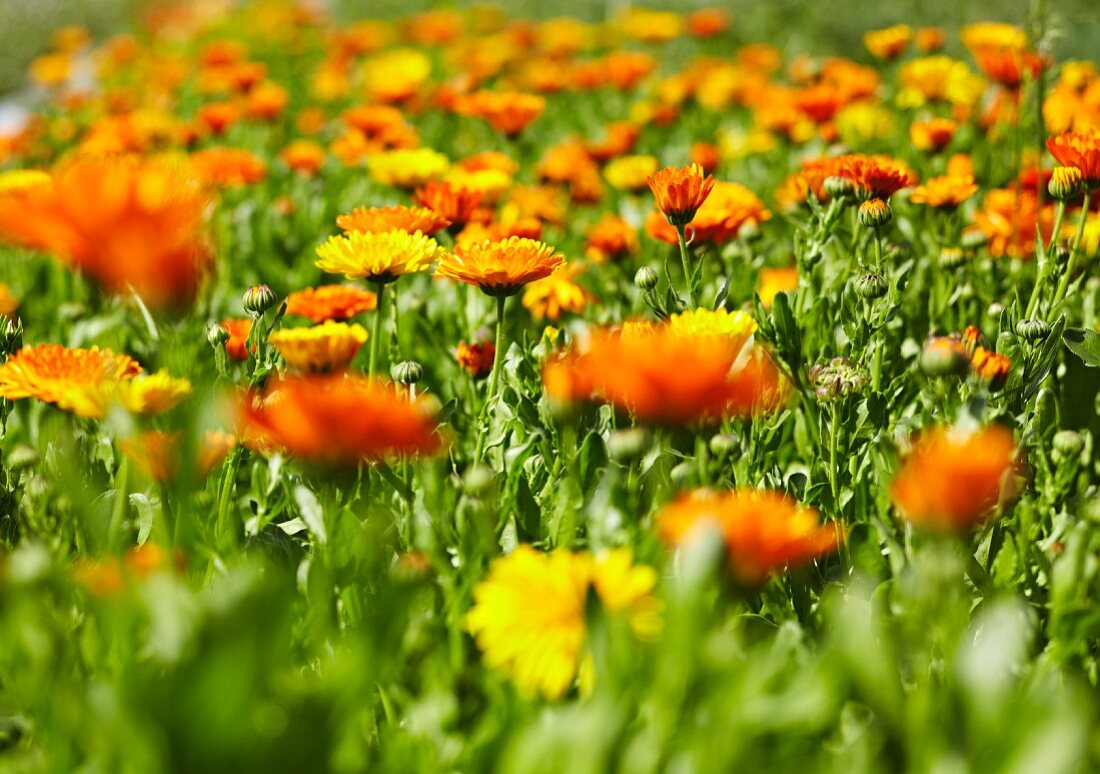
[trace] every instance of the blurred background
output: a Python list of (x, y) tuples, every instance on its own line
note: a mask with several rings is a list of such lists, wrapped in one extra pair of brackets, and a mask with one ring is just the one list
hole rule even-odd
[[(905, 0), (665, 0), (638, 5), (670, 10), (688, 11), (709, 6), (721, 6), (733, 12), (736, 29), (744, 42), (769, 41), (789, 51), (862, 54), (861, 36), (864, 31), (897, 23), (925, 26), (943, 26), (950, 31), (977, 20), (998, 20), (1027, 26), (1036, 8), (1043, 8), (1056, 35), (1051, 46), (1057, 59), (1084, 58), (1096, 59), (1100, 32), (1100, 0), (924, 0), (920, 4)], [(28, 62), (47, 47), (51, 31), (62, 25), (77, 24), (87, 27), (97, 38), (128, 28), (141, 12), (154, 4), (148, 0), (0, 0), (0, 25), (4, 54), (0, 59), (0, 96), (20, 88)], [(603, 19), (628, 3), (623, 0), (501, 0), (493, 4), (506, 10), (513, 17), (543, 18), (570, 14), (591, 21)], [(487, 3), (445, 3), (429, 0), (311, 0), (339, 18), (394, 17), (438, 7), (460, 7)]]

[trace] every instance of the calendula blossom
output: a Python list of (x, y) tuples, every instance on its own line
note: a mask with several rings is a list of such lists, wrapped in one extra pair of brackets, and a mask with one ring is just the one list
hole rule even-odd
[(301, 372), (309, 373), (335, 371), (346, 369), (368, 336), (367, 331), (362, 326), (329, 320), (309, 328), (284, 328), (270, 335), (269, 341), (279, 352), (288, 365)]
[(395, 281), (400, 275), (423, 271), (429, 268), (439, 253), (439, 246), (435, 241), (419, 232), (409, 233), (399, 228), (391, 231), (376, 233), (353, 231), (341, 236), (334, 236), (317, 248), (318, 260), (315, 264), (326, 272), (345, 275), (348, 279), (365, 279), (376, 284), (384, 284)]

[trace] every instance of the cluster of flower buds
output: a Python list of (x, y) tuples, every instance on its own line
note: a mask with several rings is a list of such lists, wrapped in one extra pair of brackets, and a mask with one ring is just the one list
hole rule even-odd
[(866, 385), (868, 380), (866, 374), (846, 358), (840, 357), (816, 365), (811, 368), (808, 375), (810, 384), (813, 388), (818, 399), (824, 402), (841, 399), (849, 395), (860, 392)]

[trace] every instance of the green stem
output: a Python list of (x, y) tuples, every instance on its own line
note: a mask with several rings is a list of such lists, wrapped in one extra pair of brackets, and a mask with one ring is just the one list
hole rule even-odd
[[(507, 296), (496, 296), (497, 313), (494, 360), (485, 401), (482, 407), (482, 424), (486, 424), (490, 409), (496, 398), (504, 354), (505, 341), (504, 326), (505, 305), (507, 300)], [(475, 464), (481, 463), (488, 427), (483, 427), (479, 437), (474, 459)]]
[(1029, 320), (1035, 313), (1042, 287), (1046, 280), (1050, 265), (1050, 252), (1056, 241), (1057, 235), (1061, 228), (1066, 208), (1065, 200), (1060, 200), (1057, 207), (1053, 230), (1045, 250), (1045, 257), (1038, 269), (1038, 274), (1024, 317)]
[(380, 343), (382, 336), (382, 329), (384, 318), (384, 293), (386, 285), (383, 283), (377, 283), (376, 286), (377, 301), (371, 339), (368, 368), (368, 375), (372, 376), (375, 374), (378, 360), (378, 354)]
[(1051, 308), (1052, 313), (1056, 310), (1064, 297), (1076, 264), (1076, 260), (1082, 239), (1089, 209), (1092, 190), (1085, 192), (1077, 230), (1070, 251), (1068, 261), (1053, 300)]
[(688, 252), (684, 225), (676, 227), (679, 248), (686, 286), (692, 309), (698, 308), (697, 294), (695, 284), (692, 274)]
[(121, 529), (127, 511), (128, 501), (128, 486), (129, 458), (122, 454), (118, 475), (116, 479), (116, 490), (113, 510), (108, 533), (108, 546), (110, 551), (117, 552), (119, 545)]

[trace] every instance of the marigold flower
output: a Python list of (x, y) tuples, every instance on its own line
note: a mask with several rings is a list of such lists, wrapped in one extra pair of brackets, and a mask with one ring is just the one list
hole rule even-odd
[(326, 156), (324, 148), (318, 143), (312, 140), (300, 139), (292, 142), (283, 148), (280, 152), (280, 157), (287, 167), (296, 172), (307, 177), (314, 177), (324, 164)]
[(365, 279), (376, 284), (384, 284), (395, 281), (400, 275), (422, 271), (431, 265), (441, 249), (434, 240), (418, 232), (410, 234), (402, 229), (379, 233), (368, 233), (353, 231), (341, 236), (334, 236), (316, 249), (319, 259), (315, 264), (325, 272), (343, 274), (349, 279)]
[(349, 325), (343, 322), (326, 321), (315, 327), (282, 329), (270, 335), (269, 342), (279, 351), (286, 363), (300, 372), (315, 373), (346, 369), (362, 345), (367, 339), (367, 330), (356, 324)]
[(294, 456), (313, 463), (342, 466), (406, 455), (434, 454), (442, 448), (443, 442), (434, 419), (422, 404), (411, 401), (391, 383), (350, 374), (293, 376), (271, 381), (261, 394), (249, 393), (242, 397), (238, 407), (239, 435), (246, 445), (256, 450), (282, 449)]
[(575, 282), (576, 278), (588, 268), (583, 262), (561, 263), (550, 275), (527, 285), (522, 298), (522, 303), (531, 313), (536, 320), (549, 320), (556, 323), (563, 312), (582, 313), (589, 302), (597, 299), (588, 289)]
[(225, 344), (226, 354), (232, 359), (238, 361), (246, 361), (249, 356), (247, 345), (253, 322), (250, 318), (231, 318), (221, 322), (219, 326), (229, 333), (229, 338)]
[(668, 321), (668, 327), (671, 332), (687, 336), (718, 336), (727, 338), (735, 352), (739, 352), (756, 330), (758, 325), (751, 315), (739, 310), (731, 312), (725, 309), (712, 310), (702, 307), (671, 315)]
[(511, 237), (498, 241), (487, 241), (466, 245), (457, 245), (453, 253), (443, 253), (436, 270), (436, 275), (445, 277), (476, 286), (490, 296), (508, 296), (516, 294), (525, 285), (548, 276), (563, 263), (563, 258), (555, 252), (554, 248), (541, 242), (521, 237)]
[(904, 105), (916, 107), (929, 102), (944, 102), (960, 106), (971, 106), (978, 100), (985, 88), (982, 79), (970, 70), (966, 63), (944, 55), (937, 55), (911, 60), (901, 65), (898, 78), (903, 86), (898, 100)]
[(639, 191), (646, 187), (649, 179), (657, 172), (658, 164), (656, 157), (648, 155), (622, 156), (610, 161), (604, 169), (604, 176), (611, 185), (618, 190), (631, 191)]
[(495, 346), (490, 342), (477, 342), (470, 344), (463, 342), (458, 345), (456, 352), (456, 358), (460, 366), (475, 378), (481, 378), (489, 375), (495, 360)]
[(1039, 208), (1036, 193), (1025, 190), (995, 189), (987, 192), (980, 207), (974, 214), (975, 227), (987, 238), (987, 248), (990, 254), (996, 257), (1005, 256), (1026, 258), (1034, 255), (1037, 227), (1044, 241), (1049, 240), (1053, 226), (1053, 213), (1049, 207)]
[(704, 142), (696, 142), (691, 145), (690, 156), (692, 162), (699, 165), (705, 173), (709, 174), (714, 172), (721, 162), (721, 154), (718, 146), (712, 143)]
[(815, 510), (802, 506), (779, 492), (744, 488), (723, 492), (702, 489), (682, 494), (657, 514), (657, 530), (666, 543), (678, 546), (688, 544), (710, 529), (724, 542), (731, 570), (740, 583), (751, 586), (762, 584), (773, 573), (785, 567), (797, 567), (836, 551), (843, 537), (842, 530), (835, 524), (822, 525)]
[(410, 233), (419, 232), (426, 235), (430, 235), (449, 225), (448, 221), (437, 213), (425, 207), (411, 207), (398, 205), (387, 207), (359, 207), (346, 214), (338, 215), (336, 219), (337, 225), (347, 232), (382, 233), (397, 230), (405, 231)]
[(197, 175), (209, 184), (219, 187), (238, 187), (258, 183), (265, 179), (267, 172), (266, 164), (258, 157), (246, 150), (226, 147), (213, 147), (194, 152), (190, 157), (192, 165)]
[(952, 209), (957, 207), (976, 193), (978, 188), (972, 177), (955, 177), (951, 175), (931, 178), (921, 185), (914, 188), (910, 195), (910, 202), (917, 204), (923, 204), (931, 207), (945, 209)]
[(82, 158), (69, 161), (56, 170), (49, 184), (34, 185), (12, 193), (0, 194), (0, 235), (20, 245), (49, 252), (69, 263), (111, 293), (137, 292), (148, 306), (156, 307), (181, 306), (191, 301), (211, 264), (211, 254), (205, 233), (209, 196), (185, 165), (163, 158)]
[(597, 264), (603, 264), (610, 260), (617, 260), (637, 253), (641, 249), (636, 230), (624, 219), (614, 214), (606, 214), (586, 230), (585, 256)]
[(905, 518), (918, 526), (945, 532), (966, 532), (984, 521), (997, 503), (1012, 499), (1016, 493), (1014, 477), (1016, 448), (1012, 432), (995, 424), (967, 434), (953, 428), (937, 427), (922, 431), (891, 485), (891, 498)]
[(938, 27), (923, 27), (917, 29), (915, 35), (915, 42), (918, 49), (925, 53), (937, 51), (943, 47), (945, 39), (945, 33), (943, 29)]
[[(771, 219), (771, 214), (756, 195), (746, 187), (737, 183), (721, 181), (714, 184), (710, 195), (691, 221), (691, 235), (693, 243), (722, 245), (735, 238), (746, 224), (757, 224)], [(645, 223), (646, 231), (650, 236), (670, 244), (677, 244), (678, 238), (674, 227), (654, 210)]]
[(689, 13), (685, 21), (689, 35), (700, 38), (706, 38), (715, 36), (726, 30), (731, 22), (731, 16), (725, 9), (717, 7), (708, 7)]
[(761, 267), (758, 277), (756, 293), (763, 307), (768, 309), (772, 304), (779, 292), (788, 292), (797, 289), (799, 281), (797, 267)]
[(878, 59), (887, 60), (895, 59), (905, 51), (913, 36), (911, 28), (906, 25), (896, 25), (883, 29), (871, 31), (864, 34), (863, 40), (868, 51)]
[(857, 195), (863, 200), (874, 199), (888, 200), (897, 191), (912, 185), (916, 182), (916, 175), (904, 162), (885, 156), (866, 156), (859, 153), (841, 157), (837, 161), (839, 168), (836, 174), (851, 181), (855, 187)]
[(481, 202), (482, 195), (479, 190), (466, 188), (451, 182), (430, 182), (415, 191), (414, 200), (417, 204), (434, 212), (449, 223), (451, 227), (460, 228), (465, 225)]
[(368, 159), (367, 164), (371, 177), (380, 183), (406, 189), (413, 189), (424, 185), (443, 176), (451, 165), (446, 156), (428, 148), (417, 149), (401, 149), (372, 154)]
[(695, 163), (682, 167), (667, 167), (646, 179), (656, 199), (657, 206), (672, 226), (681, 227), (691, 223), (699, 209), (703, 206), (715, 184), (714, 177), (704, 175), (702, 168)]
[(510, 137), (518, 135), (543, 113), (547, 102), (542, 96), (517, 92), (501, 92), (486, 90), (481, 90), (467, 97), (460, 105), (460, 112), (478, 116), (485, 120), (496, 130)]
[(111, 405), (117, 405), (131, 413), (147, 416), (159, 415), (173, 408), (192, 393), (192, 385), (187, 379), (174, 377), (163, 369), (153, 374), (125, 380), (109, 380), (86, 388), (80, 401), (86, 412), (85, 416), (104, 416)]
[(952, 140), (957, 130), (957, 124), (952, 120), (941, 118), (934, 118), (924, 121), (915, 121), (910, 126), (910, 138), (915, 148), (923, 151), (938, 152), (943, 150)]
[(287, 314), (308, 318), (315, 323), (329, 321), (345, 321), (364, 312), (374, 310), (377, 306), (377, 293), (349, 285), (324, 285), (293, 292), (287, 298)]
[(527, 545), (519, 545), (510, 554), (494, 560), (485, 579), (474, 589), (474, 605), (466, 617), (467, 628), (474, 635), (487, 665), (508, 675), (522, 694), (554, 699), (563, 695), (581, 675), (581, 690), (591, 688), (591, 660), (585, 653), (587, 630), (584, 610), (591, 590), (607, 613), (626, 615), (637, 637), (652, 637), (660, 628), (659, 607), (653, 593), (657, 577), (653, 568), (634, 564), (630, 551), (621, 548), (601, 554), (575, 553), (560, 549), (545, 554)]
[(786, 390), (778, 371), (768, 355), (758, 350), (738, 357), (740, 349), (730, 337), (676, 332), (668, 325), (626, 327), (621, 331), (595, 331), (560, 357), (549, 362), (543, 373), (544, 384), (550, 397), (564, 401), (591, 399), (604, 401), (646, 423), (667, 426), (716, 421), (726, 417), (745, 417), (780, 406)]
[(1001, 389), (1006, 382), (1010, 372), (1012, 363), (1011, 359), (1005, 355), (995, 352), (978, 345), (971, 356), (971, 366), (974, 373), (977, 377), (988, 384), (990, 390), (997, 391)]
[(141, 367), (128, 356), (93, 347), (89, 349), (68, 349), (56, 344), (41, 344), (23, 348), (8, 358), (0, 367), (0, 397), (11, 400), (32, 397), (78, 415), (88, 417), (101, 416), (100, 405), (87, 399), (89, 389), (132, 378), (141, 373)]
[(1047, 148), (1054, 158), (1062, 165), (1079, 169), (1087, 186), (1094, 188), (1100, 185), (1100, 131), (1095, 128), (1080, 132), (1073, 131), (1050, 137), (1047, 141)]

